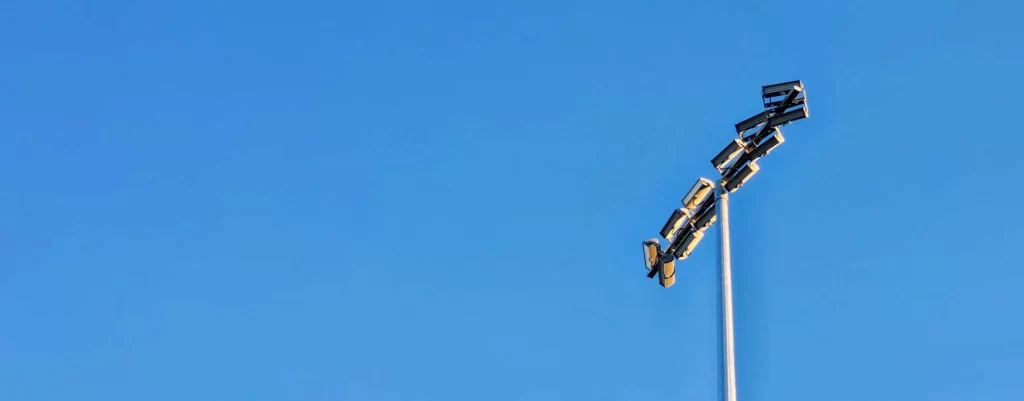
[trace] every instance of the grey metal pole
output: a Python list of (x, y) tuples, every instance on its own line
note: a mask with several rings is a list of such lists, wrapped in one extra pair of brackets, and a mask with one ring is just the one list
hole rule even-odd
[(715, 187), (717, 220), (719, 225), (719, 248), (718, 269), (720, 284), (718, 310), (721, 321), (719, 373), (720, 401), (736, 401), (735, 352), (734, 341), (732, 297), (730, 237), (729, 224), (729, 195), (722, 183), (718, 182)]

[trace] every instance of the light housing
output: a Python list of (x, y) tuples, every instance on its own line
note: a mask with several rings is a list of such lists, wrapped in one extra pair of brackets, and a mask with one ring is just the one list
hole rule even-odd
[(723, 167), (739, 154), (744, 151), (746, 147), (744, 141), (740, 139), (733, 139), (726, 148), (725, 148), (710, 161), (716, 169), (721, 172)]
[(691, 224), (688, 224), (681, 226), (679, 230), (673, 234), (673, 239), (666, 249), (661, 253), (666, 254), (672, 254), (676, 248), (680, 245), (682, 241), (693, 229)]
[(704, 212), (715, 205), (716, 201), (715, 197), (712, 196), (708, 197), (700, 204), (697, 207), (691, 214), (691, 226), (696, 222)]
[[(786, 104), (787, 99), (780, 100), (774, 100), (770, 101), (766, 100), (764, 104), (765, 108), (769, 109), (774, 108), (778, 108), (784, 104)], [(802, 105), (806, 103), (806, 97), (798, 97), (800, 98), (795, 98), (791, 101), (784, 107), (782, 107), (783, 110), (794, 106)]]
[(724, 185), (726, 191), (731, 193), (736, 191), (741, 187), (759, 170), (759, 166), (754, 161), (750, 161), (746, 166), (742, 168), (731, 177), (728, 180)]
[(766, 122), (772, 110), (766, 110), (736, 124), (735, 123), (736, 132), (741, 134), (746, 131), (753, 128)]
[(693, 224), (694, 230), (699, 231), (703, 231), (707, 229), (713, 225), (717, 220), (717, 209), (715, 204), (712, 204), (702, 212), (702, 214), (693, 220)]
[(660, 233), (662, 237), (671, 242), (681, 226), (688, 223), (689, 219), (689, 210), (685, 209), (676, 209), (665, 224)]
[(751, 160), (756, 160), (768, 154), (773, 150), (784, 142), (784, 138), (781, 132), (776, 128), (774, 128), (774, 134), (766, 139), (752, 151), (748, 154)]
[(768, 124), (765, 124), (756, 132), (743, 138), (744, 141), (748, 141), (755, 147), (760, 144), (760, 140), (763, 140), (763, 138), (771, 133), (775, 129), (776, 128)]
[(790, 90), (781, 100), (773, 100), (770, 98), (764, 98), (764, 107), (772, 109), (777, 113), (785, 110), (796, 105), (803, 104), (804, 102), (804, 98), (797, 98), (802, 92), (802, 88)]
[(665, 255), (659, 262), (659, 283), (662, 287), (667, 288), (671, 286), (675, 283), (675, 258), (670, 255)]
[(699, 243), (704, 236), (704, 232), (695, 230), (689, 232), (680, 242), (678, 246), (673, 251), (673, 256), (679, 260), (684, 260), (691, 254), (693, 250)]
[(649, 272), (648, 276), (653, 278), (656, 273), (657, 275), (656, 269), (662, 253), (660, 244), (656, 238), (652, 238), (643, 242), (645, 267)]
[(803, 83), (799, 80), (785, 82), (762, 86), (762, 97), (767, 98), (785, 95), (792, 90), (803, 91)]
[(701, 177), (686, 194), (681, 200), (683, 208), (688, 209), (692, 211), (697, 206), (704, 201), (713, 190), (714, 182), (706, 178)]
[(723, 170), (722, 177), (728, 177), (732, 175), (741, 168), (748, 162), (751, 160), (750, 153), (745, 152), (735, 159), (733, 163)]
[(758, 132), (753, 135), (746, 138), (754, 144), (754, 148), (760, 145), (765, 138), (775, 133), (779, 130), (777, 126), (773, 126), (765, 125)]
[(808, 109), (805, 104), (798, 108), (772, 117), (770, 117), (770, 127), (775, 127), (787, 124), (805, 118), (809, 117)]

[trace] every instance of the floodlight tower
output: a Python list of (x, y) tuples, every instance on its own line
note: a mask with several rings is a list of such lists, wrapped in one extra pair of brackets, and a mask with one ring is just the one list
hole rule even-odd
[(660, 276), (659, 283), (667, 288), (675, 282), (675, 261), (687, 258), (709, 227), (719, 220), (718, 263), (719, 295), (718, 314), (720, 319), (719, 354), (719, 396), (721, 401), (736, 401), (735, 349), (734, 344), (731, 259), (729, 223), (729, 195), (744, 185), (760, 168), (757, 161), (785, 142), (779, 127), (809, 116), (803, 84), (800, 80), (762, 86), (763, 111), (734, 125), (739, 138), (733, 140), (710, 161), (722, 177), (717, 181), (700, 178), (683, 199), (683, 207), (674, 211), (660, 233), (671, 244), (664, 253), (656, 238), (644, 241), (645, 266), (649, 271), (648, 277)]

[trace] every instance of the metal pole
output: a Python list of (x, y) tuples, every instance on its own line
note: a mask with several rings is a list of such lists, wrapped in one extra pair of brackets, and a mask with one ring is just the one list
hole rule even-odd
[(716, 210), (719, 227), (719, 249), (718, 268), (720, 284), (718, 310), (721, 321), (719, 345), (720, 356), (719, 363), (720, 370), (719, 374), (720, 394), (720, 401), (736, 401), (735, 353), (734, 342), (732, 296), (730, 235), (729, 224), (728, 193), (721, 182), (717, 182), (715, 189), (717, 200)]

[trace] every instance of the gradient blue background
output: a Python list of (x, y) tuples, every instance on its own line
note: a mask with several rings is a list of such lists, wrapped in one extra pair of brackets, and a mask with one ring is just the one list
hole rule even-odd
[(1022, 224), (1020, 96), (1024, 89), (1024, 28), (1021, 2), (917, 1), (547, 2), (404, 1), (295, 3), (211, 2), (79, 2), (8, 0), (0, 3), (0, 395), (6, 401), (77, 400), (713, 400), (716, 396), (715, 242), (707, 241), (679, 269), (677, 285), (666, 291), (643, 276), (640, 242), (653, 236), (697, 176), (713, 174), (708, 161), (732, 136), (732, 124), (760, 110), (759, 85), (800, 78), (807, 84), (812, 117), (784, 128), (788, 142), (762, 162), (762, 170), (733, 200), (739, 396), (744, 400), (1007, 400), (1024, 392)]

